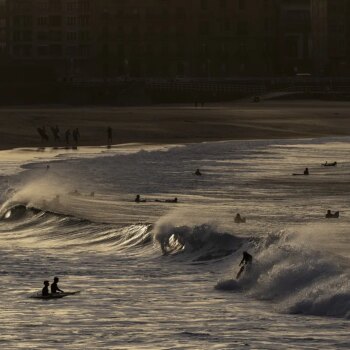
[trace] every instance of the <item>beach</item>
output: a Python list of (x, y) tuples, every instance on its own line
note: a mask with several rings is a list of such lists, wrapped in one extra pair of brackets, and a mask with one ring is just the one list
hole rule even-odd
[[(7, 149), (21, 147), (54, 147), (65, 146), (64, 135), (65, 130), (79, 128), (81, 136), (78, 145), (85, 146), (107, 145), (107, 126), (113, 129), (113, 144), (134, 143), (143, 143), (166, 144), (232, 140), (299, 138), (330, 136), (345, 136), (350, 134), (350, 102), (300, 101), (264, 101), (260, 103), (242, 102), (219, 105), (215, 104), (197, 108), (191, 105), (128, 107), (80, 107), (58, 106), (39, 106), (1, 107), (0, 112), (0, 149)], [(45, 125), (50, 138), (49, 142), (42, 143), (36, 129)], [(53, 140), (50, 127), (56, 125), (60, 128), (61, 142), (56, 144)]]

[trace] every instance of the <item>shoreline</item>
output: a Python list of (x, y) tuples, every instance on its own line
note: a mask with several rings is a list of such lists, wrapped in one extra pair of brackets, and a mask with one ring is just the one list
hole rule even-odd
[[(0, 107), (0, 150), (8, 150), (16, 148), (65, 147), (64, 130), (69, 129), (79, 128), (81, 136), (78, 146), (107, 146), (107, 127), (111, 126), (113, 130), (113, 137), (112, 144), (116, 146), (131, 143), (162, 145), (218, 141), (240, 140), (294, 139), (303, 138), (343, 136), (350, 136), (350, 102), (298, 101), (264, 101), (260, 103), (242, 102), (211, 104), (196, 108), (189, 104), (175, 105), (161, 105), (141, 107), (127, 107), (97, 106), (93, 107), (49, 106), (40, 106)], [(45, 126), (50, 139), (48, 143), (41, 143), (36, 128)], [(54, 143), (50, 127), (59, 125), (61, 138), (61, 143)]]

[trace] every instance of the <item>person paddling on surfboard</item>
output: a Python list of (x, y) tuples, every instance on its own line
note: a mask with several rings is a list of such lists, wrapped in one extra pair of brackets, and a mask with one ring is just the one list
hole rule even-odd
[(44, 282), (44, 286), (42, 290), (42, 296), (44, 297), (49, 296), (49, 285), (50, 285), (49, 281), (45, 280)]
[(239, 279), (244, 270), (245, 270), (246, 266), (250, 266), (252, 263), (253, 257), (248, 252), (244, 251), (243, 253), (243, 257), (239, 265), (241, 267), (237, 275), (236, 279)]
[(58, 287), (59, 278), (55, 276), (54, 281), (51, 285), (51, 292), (52, 294), (59, 293), (63, 293), (65, 292)]

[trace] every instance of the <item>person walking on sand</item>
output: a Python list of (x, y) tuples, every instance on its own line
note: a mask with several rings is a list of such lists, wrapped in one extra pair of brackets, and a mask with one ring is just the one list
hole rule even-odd
[(70, 129), (67, 129), (65, 132), (65, 138), (67, 148), (69, 146), (71, 133)]
[(112, 142), (112, 134), (113, 132), (111, 127), (109, 126), (108, 125), (107, 132), (107, 142), (108, 146), (111, 146)]
[(77, 128), (76, 127), (73, 131), (73, 137), (75, 144), (75, 146), (78, 146), (78, 142), (80, 137), (79, 129)]
[(60, 139), (59, 131), (59, 127), (56, 125), (55, 127), (51, 127), (51, 129), (54, 139), (55, 142), (58, 142)]

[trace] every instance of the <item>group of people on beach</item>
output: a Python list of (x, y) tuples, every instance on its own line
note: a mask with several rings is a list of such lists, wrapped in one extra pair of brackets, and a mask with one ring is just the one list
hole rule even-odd
[[(80, 138), (80, 132), (78, 127), (73, 129), (66, 129), (64, 133), (64, 137), (66, 148), (70, 146), (71, 142), (71, 138), (72, 136), (73, 143), (72, 147), (77, 149)], [(42, 143), (46, 143), (49, 142), (50, 138), (45, 125), (42, 127), (37, 127), (37, 131), (40, 137)], [(50, 126), (50, 128), (55, 145), (57, 145), (61, 140), (60, 128), (56, 125), (54, 126)], [(107, 145), (109, 149), (112, 145), (113, 139), (113, 130), (109, 125), (107, 128)]]
[[(73, 130), (69, 129), (67, 129), (64, 133), (64, 135), (66, 147), (69, 147), (71, 142), (71, 135), (73, 139), (73, 147), (77, 147), (79, 142), (80, 136), (79, 128), (74, 128)], [(58, 125), (54, 126), (51, 126), (50, 128), (55, 144), (56, 144), (61, 141), (60, 129), (59, 129)], [(37, 130), (42, 142), (48, 142), (50, 138), (46, 129), (46, 125), (42, 127), (38, 127)]]

